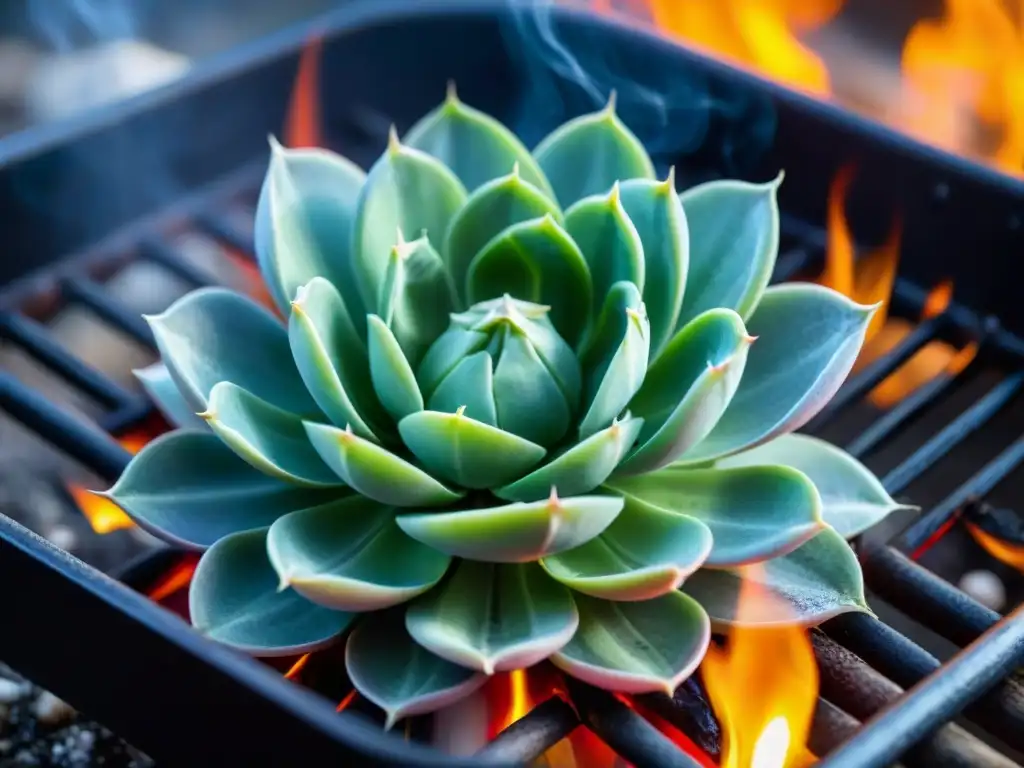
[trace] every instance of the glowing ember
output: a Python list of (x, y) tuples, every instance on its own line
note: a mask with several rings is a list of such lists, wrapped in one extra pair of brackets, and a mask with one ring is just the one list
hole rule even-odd
[(656, 26), (667, 35), (683, 38), (708, 52), (725, 58), (731, 63), (752, 68), (756, 72), (795, 89), (826, 97), (831, 91), (829, 73), (823, 61), (809, 48), (800, 41), (800, 35), (821, 27), (838, 12), (844, 0), (719, 0), (712, 2), (697, 0), (648, 0), (650, 14)]
[[(77, 484), (69, 484), (67, 490), (95, 532), (99, 534), (106, 534), (119, 530), (134, 527), (134, 522), (113, 502), (107, 499), (93, 494), (89, 489)], [(138, 453), (155, 435), (148, 432), (134, 432), (117, 439), (119, 444), (132, 454)]]
[(336, 708), (336, 712), (342, 712), (351, 705), (357, 696), (357, 692), (354, 688), (340, 701)]
[(975, 524), (965, 521), (965, 527), (978, 544), (987, 552), (996, 559), (1024, 574), (1024, 546), (1012, 543), (988, 533)]
[(195, 572), (199, 557), (188, 557), (183, 559), (178, 563), (155, 584), (147, 591), (147, 596), (155, 602), (160, 602), (188, 587)]
[[(797, 626), (771, 626), (767, 627), (735, 627), (730, 631), (726, 648), (711, 647), (702, 664), (701, 673), (713, 708), (723, 728), (722, 768), (794, 768), (811, 764), (814, 759), (806, 746), (818, 694), (818, 672), (811, 644), (804, 629)], [(736, 612), (741, 620), (751, 621), (776, 598), (752, 577), (754, 566), (747, 566)], [(776, 615), (782, 606), (774, 606), (771, 612)]]
[(285, 678), (292, 680), (298, 678), (302, 671), (308, 663), (311, 653), (306, 653), (299, 658), (288, 670), (284, 675)]

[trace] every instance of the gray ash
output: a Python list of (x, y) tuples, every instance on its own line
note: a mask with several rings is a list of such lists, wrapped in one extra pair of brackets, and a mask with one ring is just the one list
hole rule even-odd
[(0, 768), (13, 768), (21, 766), (37, 766), (43, 768), (91, 768), (98, 765), (107, 768), (153, 768), (153, 761), (117, 737), (104, 727), (83, 717), (51, 694), (31, 684), (0, 663)]

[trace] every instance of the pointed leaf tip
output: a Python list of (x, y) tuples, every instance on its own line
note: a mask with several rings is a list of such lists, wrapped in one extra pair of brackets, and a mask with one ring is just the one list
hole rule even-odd
[(470, 695), (487, 681), (488, 676), (452, 663), (432, 654), (413, 640), (405, 628), (401, 611), (369, 613), (357, 626), (350, 637), (345, 652), (345, 667), (354, 685), (361, 694), (384, 710), (389, 728), (405, 717), (432, 712)]
[(205, 552), (196, 569), (189, 592), (189, 608), (193, 626), (211, 639), (254, 655), (268, 657), (293, 655), (321, 648), (332, 642), (353, 619), (352, 614), (327, 609), (313, 604), (293, 591), (278, 591), (279, 580), (269, 561), (267, 553), (267, 528), (229, 534)]
[(406, 627), (415, 640), (432, 652), (452, 662), (491, 674), (495, 672), (528, 667), (545, 659), (568, 642), (578, 626), (578, 618), (571, 594), (567, 588), (550, 578), (535, 564), (497, 564), (463, 560), (456, 567), (450, 579), (437, 589), (416, 600), (406, 613)]

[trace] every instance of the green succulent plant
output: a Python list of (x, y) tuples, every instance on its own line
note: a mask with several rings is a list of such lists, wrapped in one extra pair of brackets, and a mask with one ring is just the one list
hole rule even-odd
[(677, 194), (672, 173), (660, 181), (644, 148), (613, 107), (566, 122), (531, 152), (501, 123), (461, 102), (452, 90), (442, 105), (389, 145), (368, 173), (329, 150), (273, 148), (257, 211), (255, 238), (259, 264), (281, 317), (235, 293), (218, 288), (196, 290), (150, 321), (163, 362), (138, 373), (154, 400), (180, 428), (153, 441), (137, 455), (108, 494), (140, 525), (173, 542), (204, 550), (190, 589), (191, 622), (208, 637), (257, 655), (289, 655), (319, 647), (347, 633), (346, 665), (354, 685), (395, 719), (428, 711), (468, 694), (496, 671), (527, 667), (545, 659), (587, 683), (625, 692), (673, 689), (700, 664), (714, 623), (733, 622), (741, 566), (762, 563), (755, 576), (785, 601), (785, 614), (761, 613), (755, 621), (817, 622), (842, 611), (865, 610), (861, 572), (847, 541), (899, 506), (858, 461), (818, 439), (793, 434), (833, 396), (855, 361), (873, 310), (819, 285), (769, 285), (779, 240), (777, 185), (715, 180)]

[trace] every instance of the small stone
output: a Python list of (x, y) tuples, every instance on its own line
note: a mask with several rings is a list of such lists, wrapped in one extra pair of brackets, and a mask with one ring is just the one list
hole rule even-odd
[(78, 536), (74, 530), (66, 525), (59, 524), (51, 527), (45, 532), (45, 537), (56, 546), (67, 552), (72, 552), (77, 547), (78, 541)]
[(70, 718), (76, 711), (68, 704), (50, 692), (44, 690), (33, 704), (33, 712), (40, 722), (46, 724), (54, 724)]
[(1000, 611), (1006, 606), (1006, 589), (1001, 579), (994, 572), (987, 570), (975, 570), (964, 574), (961, 578), (959, 584), (960, 589), (982, 604), (994, 611)]
[(3, 678), (0, 678), (0, 704), (10, 704), (15, 702), (25, 696), (28, 691), (28, 687), (21, 683)]
[(10, 750), (12, 746), (12, 742), (8, 739), (2, 739), (0, 742), (0, 754), (4, 754)]

